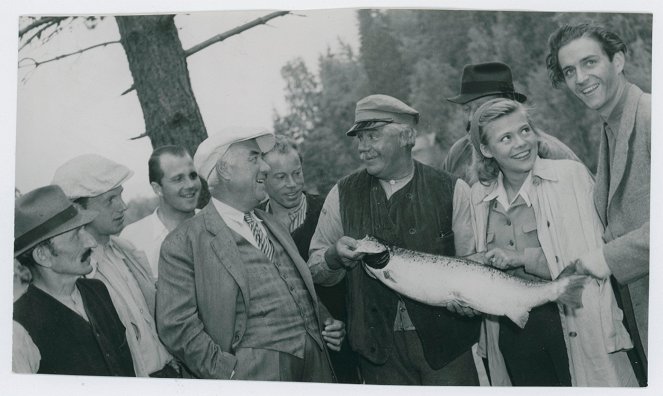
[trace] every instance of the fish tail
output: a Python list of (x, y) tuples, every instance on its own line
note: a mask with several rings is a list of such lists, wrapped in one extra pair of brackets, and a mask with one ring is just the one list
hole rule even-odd
[(559, 278), (553, 282), (556, 286), (556, 291), (558, 295), (555, 301), (571, 308), (582, 308), (582, 295), (587, 277), (583, 276), (577, 275), (572, 275), (561, 278)]

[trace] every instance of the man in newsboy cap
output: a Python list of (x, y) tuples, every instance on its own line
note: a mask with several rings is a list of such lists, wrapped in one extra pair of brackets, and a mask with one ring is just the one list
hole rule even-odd
[(419, 113), (398, 99), (384, 95), (371, 95), (357, 102), (354, 124), (346, 134), (358, 140), (358, 154), (365, 168), (344, 178), (335, 185), (327, 196), (311, 245), (311, 253), (308, 263), (316, 283), (333, 285), (348, 277), (348, 338), (353, 349), (359, 353), (361, 373), (366, 383), (377, 384), (479, 385), (470, 348), (478, 338), (480, 324), (472, 311), (454, 304), (445, 309), (426, 306), (398, 295), (376, 280), (368, 276), (359, 263), (363, 255), (356, 253), (357, 240), (369, 234), (396, 246), (418, 251), (449, 256), (465, 256), (474, 252), (473, 230), (470, 223), (469, 188), (465, 182), (415, 161), (412, 156)]
[[(465, 180), (470, 185), (478, 180), (472, 169), (473, 154), (474, 150), (469, 135), (471, 121), (475, 111), (484, 103), (495, 98), (508, 98), (523, 103), (528, 99), (525, 95), (516, 91), (514, 87), (511, 70), (509, 66), (501, 62), (490, 62), (465, 65), (461, 79), (460, 94), (446, 99), (450, 102), (463, 106), (464, 119), (466, 127), (466, 133), (452, 145), (443, 164), (442, 169)], [(557, 138), (537, 129), (539, 144), (539, 154), (542, 158), (555, 159), (570, 159), (576, 161), (580, 161), (573, 151)]]
[(80, 278), (92, 271), (90, 256), (96, 244), (94, 239), (83, 227), (93, 222), (97, 214), (91, 211), (80, 210), (71, 203), (59, 187), (50, 185), (36, 189), (16, 199), (15, 210), (15, 226), (14, 257), (31, 272), (32, 279), (25, 293), (14, 303), (13, 320), (13, 371), (19, 373), (65, 374), (79, 375), (134, 376), (133, 364), (125, 335), (125, 330), (104, 284), (97, 280)]
[(310, 273), (287, 229), (270, 215), (256, 208), (266, 197), (265, 184), (269, 167), (261, 157), (274, 146), (274, 134), (260, 128), (238, 128), (224, 130), (209, 137), (200, 144), (194, 156), (194, 164), (199, 175), (207, 180), (211, 196), (210, 202), (195, 216), (185, 221), (166, 237), (162, 245), (159, 266), (159, 287), (157, 291), (157, 323), (160, 336), (170, 351), (185, 364), (194, 375), (201, 378), (323, 382), (331, 382), (333, 378), (326, 346), (337, 349), (345, 334), (344, 324), (321, 314)]
[(98, 212), (97, 216), (85, 229), (93, 236), (97, 244), (92, 253), (91, 262), (93, 270), (87, 277), (101, 280), (109, 290), (111, 298), (126, 329), (127, 338), (137, 376), (172, 377), (180, 377), (177, 365), (158, 338), (154, 318), (155, 296), (155, 286), (149, 265), (143, 253), (136, 250), (130, 242), (116, 236), (124, 226), (124, 214), (127, 207), (122, 199), (123, 183), (132, 176), (133, 172), (124, 166), (96, 154), (86, 154), (71, 159), (56, 170), (52, 183), (61, 187), (67, 197), (83, 208)]

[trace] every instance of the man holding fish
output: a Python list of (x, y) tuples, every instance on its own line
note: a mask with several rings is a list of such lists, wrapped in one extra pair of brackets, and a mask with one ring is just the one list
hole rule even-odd
[(357, 251), (357, 240), (369, 234), (400, 247), (436, 255), (463, 256), (474, 252), (474, 238), (471, 224), (469, 189), (464, 181), (415, 161), (412, 155), (419, 115), (417, 111), (396, 98), (384, 95), (371, 95), (359, 101), (356, 106), (355, 123), (346, 135), (357, 138), (359, 155), (366, 169), (345, 177), (328, 193), (311, 246), (309, 264), (315, 282), (324, 285), (333, 285), (348, 277), (348, 336), (351, 346), (360, 356), (360, 368), (365, 382), (371, 384), (456, 385), (479, 385), (470, 348), (478, 338), (480, 321), (472, 316), (477, 312), (450, 301), (445, 308), (429, 306), (397, 294), (369, 275), (359, 265), (364, 253)]

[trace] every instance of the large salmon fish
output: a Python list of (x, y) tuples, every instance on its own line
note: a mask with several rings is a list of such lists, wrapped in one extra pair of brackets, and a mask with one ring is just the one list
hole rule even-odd
[(433, 255), (385, 245), (372, 237), (367, 236), (359, 241), (356, 251), (365, 253), (363, 260), (367, 272), (398, 293), (419, 302), (429, 305), (443, 307), (454, 301), (484, 313), (501, 316), (505, 315), (521, 328), (525, 326), (532, 308), (554, 301), (576, 309), (582, 306), (581, 300), (584, 283), (587, 277), (578, 275), (572, 275), (560, 277), (553, 281), (531, 281), (512, 276), (498, 269), (460, 258)]

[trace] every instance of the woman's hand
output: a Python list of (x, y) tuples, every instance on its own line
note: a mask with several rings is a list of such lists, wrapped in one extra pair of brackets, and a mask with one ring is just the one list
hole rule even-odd
[(520, 267), (524, 266), (523, 258), (521, 253), (516, 251), (503, 249), (499, 248), (494, 248), (485, 253), (485, 262), (494, 267), (502, 270), (506, 270)]

